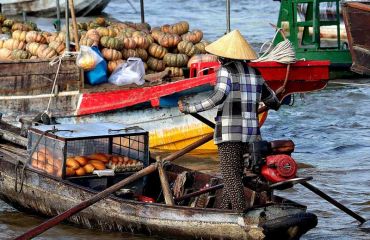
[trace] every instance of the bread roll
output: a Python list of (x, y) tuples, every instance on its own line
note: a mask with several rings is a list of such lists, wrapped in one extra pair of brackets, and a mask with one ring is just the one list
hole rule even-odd
[(37, 161), (38, 157), (37, 155), (39, 155), (36, 153), (39, 153), (35, 151), (32, 155), (32, 159), (36, 159)]
[(76, 172), (75, 171), (73, 168), (67, 167), (66, 170), (66, 176), (71, 176), (75, 175)]
[(87, 174), (88, 173), (92, 173), (93, 172), (95, 168), (91, 163), (87, 163), (84, 167), (84, 168)]
[(118, 163), (119, 157), (117, 156), (112, 156), (111, 158), (111, 162), (115, 164)]
[(84, 168), (82, 167), (78, 168), (76, 171), (76, 175), (81, 176), (86, 174), (86, 172)]
[(46, 165), (45, 169), (46, 171), (46, 172), (52, 175), (54, 174), (54, 170), (53, 165), (47, 164)]
[(88, 163), (93, 165), (96, 170), (102, 170), (106, 169), (105, 164), (102, 162), (98, 160), (90, 160)]
[(31, 166), (35, 168), (37, 168), (38, 167), (37, 162), (36, 158), (35, 160), (34, 158), (31, 163)]
[(88, 162), (88, 158), (83, 156), (75, 156), (74, 159), (81, 165), (79, 166), (83, 166), (87, 164)]
[(104, 163), (108, 163), (109, 161), (109, 156), (107, 154), (101, 153), (93, 153), (95, 154), (91, 154), (89, 157), (89, 159), (99, 160), (103, 162)]
[(67, 158), (66, 164), (68, 168), (69, 167), (75, 170), (79, 168), (80, 168), (80, 166), (79, 162), (78, 162), (73, 158)]

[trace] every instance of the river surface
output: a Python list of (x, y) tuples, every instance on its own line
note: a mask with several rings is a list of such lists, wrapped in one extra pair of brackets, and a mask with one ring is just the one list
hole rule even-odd
[[(313, 176), (313, 184), (319, 187), (327, 193), (367, 219), (370, 217), (370, 78), (365, 80), (352, 82), (343, 79), (340, 84), (331, 83), (326, 89), (316, 92), (295, 96), (295, 102), (293, 106), (284, 106), (277, 112), (271, 112), (261, 131), (265, 140), (282, 139), (291, 139), (297, 144), (293, 157), (305, 167), (299, 170), (299, 176)], [(189, 21), (191, 28), (199, 28), (204, 30), (206, 39), (213, 40), (222, 35), (226, 30), (225, 9), (225, 1), (165, 0), (145, 1), (146, 15), (146, 20), (153, 26), (184, 20)], [(308, 210), (316, 214), (319, 218), (319, 225), (301, 239), (370, 239), (370, 223), (359, 227), (355, 220), (302, 187), (298, 186), (291, 190), (277, 193), (308, 206)], [(245, 0), (241, 1), (233, 0), (231, 8), (231, 25), (232, 29), (238, 28), (255, 47), (272, 38), (274, 31), (267, 23), (276, 23), (279, 3), (272, 1)], [(160, 239), (162, 238), (118, 233), (103, 233), (63, 224), (51, 229), (37, 239), (71, 239), (75, 240), (84, 239), (128, 239), (132, 240), (141, 239)], [(42, 222), (44, 219), (22, 213), (0, 201), (0, 239), (9, 239)], [(177, 163), (195, 169), (213, 173), (218, 173), (218, 163), (217, 156), (188, 156), (178, 159)], [(113, 0), (105, 10), (105, 14), (119, 20), (140, 21), (140, 15), (134, 11), (126, 1)], [(36, 19), (40, 23), (47, 28), (52, 19)], [(136, 9), (140, 9), (138, 4), (136, 0), (134, 4)]]

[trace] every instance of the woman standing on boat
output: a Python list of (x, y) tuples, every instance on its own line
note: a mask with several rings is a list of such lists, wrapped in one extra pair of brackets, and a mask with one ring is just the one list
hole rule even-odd
[(248, 151), (248, 144), (257, 141), (261, 140), (258, 124), (258, 116), (257, 112), (260, 101), (262, 101), (270, 108), (278, 110), (280, 103), (273, 91), (267, 86), (256, 70), (248, 66), (246, 62), (257, 58), (256, 53), (243, 37), (238, 30), (234, 30), (206, 47), (206, 51), (219, 57), (219, 61), (221, 66), (217, 73), (217, 83), (213, 93), (207, 98), (198, 103), (192, 104), (184, 104), (179, 100), (179, 110), (184, 113), (193, 113), (205, 111), (219, 105), (216, 118), (215, 117), (216, 125), (214, 135), (214, 140), (218, 148), (221, 172), (224, 182), (223, 201), (220, 206), (223, 208), (231, 208), (236, 211), (244, 211), (246, 206), (242, 181), (242, 176), (244, 167), (243, 154)]

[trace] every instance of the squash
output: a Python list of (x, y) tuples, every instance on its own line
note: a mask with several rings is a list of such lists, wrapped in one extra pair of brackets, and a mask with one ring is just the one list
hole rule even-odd
[(154, 43), (155, 40), (154, 39), (150, 34), (148, 34), (144, 37), (146, 37), (149, 43), (149, 45), (153, 43)]
[(49, 43), (49, 47), (53, 48), (59, 55), (63, 53), (66, 47), (65, 43), (63, 42), (58, 41), (54, 41)]
[(54, 33), (50, 35), (50, 36), (46, 38), (48, 43), (52, 42), (53, 41), (65, 42), (66, 38), (66, 33), (64, 32), (57, 32), (59, 33)]
[(136, 41), (132, 38), (124, 38), (123, 40), (124, 48), (127, 49), (135, 49), (136, 47)]
[(183, 71), (183, 69), (182, 68), (174, 67), (166, 67), (167, 68), (164, 70), (169, 70), (170, 72), (170, 77), (180, 77), (184, 76)]
[(161, 31), (165, 33), (170, 33), (171, 25), (167, 24), (166, 24), (162, 26), (161, 27)]
[(30, 52), (33, 56), (38, 56), (38, 54), (37, 54), (39, 50), (40, 49), (41, 49), (40, 51), (47, 48), (49, 46), (45, 44), (35, 43), (28, 43), (26, 46), (26, 50)]
[(6, 27), (1, 27), (1, 32), (5, 34), (9, 34), (10, 36), (11, 33), (10, 28)]
[(11, 29), (14, 23), (15, 23), (14, 20), (10, 19), (6, 19), (5, 21), (4, 19), (3, 25), (2, 23), (3, 27), (7, 27), (7, 28)]
[(197, 50), (197, 51), (199, 54), (203, 54), (207, 53), (205, 49), (206, 46), (210, 44), (208, 41), (204, 41), (204, 40), (194, 45)]
[(16, 39), (8, 39), (6, 40), (5, 40), (3, 44), (3, 48), (6, 48), (10, 50), (19, 49), (23, 50), (25, 48), (26, 44), (24, 41), (20, 41)]
[(11, 54), (11, 58), (15, 60), (25, 59), (29, 59), (31, 56), (31, 54), (27, 51), (16, 49), (14, 50), (13, 50)]
[(134, 39), (136, 43), (136, 47), (138, 48), (147, 49), (149, 47), (150, 43), (147, 39), (146, 37), (142, 36), (133, 36), (133, 40)]
[(94, 45), (95, 45), (95, 41), (93, 39), (86, 37), (82, 38), (81, 38), (79, 42), (80, 44), (81, 45), (86, 46), (90, 46), (90, 47)]
[(44, 49), (40, 49), (40, 47), (37, 51), (37, 56), (42, 59), (49, 59), (54, 57), (58, 55), (56, 51), (53, 48), (49, 47), (46, 45), (47, 47)]
[(33, 31), (29, 31), (28, 33), (27, 31), (26, 38), (26, 42), (28, 42), (26, 43), (31, 42), (46, 43), (47, 42), (45, 37), (43, 36), (41, 32)]
[(0, 40), (0, 49), (3, 48), (4, 40)]
[(115, 60), (122, 59), (122, 54), (121, 52), (114, 49), (107, 48), (103, 48), (101, 51), (102, 54), (105, 59), (109, 61), (113, 61)]
[(8, 49), (4, 48), (1, 48), (0, 51), (0, 60), (11, 60), (12, 51)]
[(12, 33), (12, 38), (20, 41), (26, 41), (26, 37), (27, 31), (25, 31), (17, 30)]
[(148, 31), (152, 28), (151, 27), (148, 23), (144, 22), (145, 23), (136, 23), (134, 24), (134, 28), (140, 31)]
[(98, 27), (102, 27), (100, 25), (95, 22), (91, 21), (87, 24), (87, 30), (93, 29), (97, 29)]
[(105, 36), (114, 37), (116, 36), (116, 32), (111, 28), (101, 27), (99, 27), (96, 29), (101, 37)]
[(190, 68), (192, 63), (207, 62), (214, 62), (218, 60), (218, 57), (214, 55), (210, 54), (199, 54), (195, 55), (189, 59), (187, 66)]
[(166, 34), (159, 29), (154, 28), (153, 30), (152, 28), (151, 36), (152, 36), (154, 40), (158, 42), (160, 38), (164, 35)]
[(144, 70), (147, 71), (148, 70), (148, 66), (146, 62), (143, 62), (144, 66)]
[(200, 30), (193, 30), (192, 32), (188, 32), (188, 33), (182, 35), (182, 38), (183, 40), (193, 42), (191, 43), (195, 44), (201, 41), (203, 37), (203, 32)]
[(148, 50), (149, 54), (154, 57), (159, 59), (163, 59), (163, 58), (168, 52), (169, 51), (165, 48), (155, 43), (153, 43), (149, 46)]
[(122, 52), (123, 59), (127, 59), (131, 57), (139, 57), (139, 56), (136, 50), (134, 49), (123, 49)]
[(104, 17), (98, 17), (95, 19), (95, 23), (96, 23), (101, 26), (106, 26), (106, 22)]
[(123, 44), (122, 40), (121, 40), (117, 38), (107, 36), (103, 36), (100, 40), (101, 45), (106, 48), (110, 48), (118, 50), (122, 50), (123, 48)]
[(158, 42), (161, 46), (169, 48), (174, 47), (176, 47), (179, 42), (181, 41), (181, 37), (179, 35), (175, 34), (170, 34), (169, 33), (162, 35), (158, 40)]
[(197, 53), (197, 49), (195, 48), (194, 44), (188, 41), (182, 41), (178, 44), (177, 48), (179, 52), (185, 54), (190, 57)]
[(108, 64), (108, 72), (111, 73), (120, 65), (125, 63), (127, 61), (120, 59), (113, 61), (109, 61)]
[(34, 30), (33, 27), (27, 24), (19, 23), (15, 23), (11, 26), (11, 30), (14, 31), (18, 30), (25, 31), (29, 31)]
[(77, 24), (77, 28), (80, 30), (87, 30), (88, 26), (87, 27), (87, 23), (83, 23), (82, 21), (82, 23), (78, 22)]
[(179, 35), (181, 35), (187, 33), (189, 30), (189, 23), (185, 21), (181, 21), (181, 22), (176, 23), (170, 26), (169, 30), (168, 31), (169, 33), (173, 33)]
[(184, 54), (179, 54), (167, 53), (164, 57), (164, 59), (163, 60), (166, 65), (172, 67), (181, 67), (186, 66), (186, 65), (188, 61), (188, 56)]
[(133, 32), (132, 33), (132, 37), (145, 37), (146, 35), (144, 32), (140, 31), (135, 31)]
[(165, 68), (166, 67), (164, 61), (162, 60), (151, 57), (149, 57), (147, 61), (147, 64), (148, 66), (151, 70), (159, 72), (159, 71), (163, 71)]
[(2, 24), (6, 19), (6, 17), (4, 15), (0, 14), (0, 24)]
[(136, 51), (140, 59), (141, 58), (143, 61), (144, 63), (148, 58), (148, 53), (145, 49), (139, 48), (137, 48)]
[(88, 38), (93, 40), (96, 45), (98, 45), (100, 41), (101, 36), (100, 36), (98, 31), (94, 29), (91, 29), (87, 31), (85, 36)]

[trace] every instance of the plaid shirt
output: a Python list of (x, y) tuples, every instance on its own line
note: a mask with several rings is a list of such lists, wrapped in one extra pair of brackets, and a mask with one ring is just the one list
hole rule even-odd
[(216, 118), (216, 125), (214, 139), (216, 144), (224, 142), (241, 142), (250, 143), (260, 140), (260, 131), (258, 125), (258, 117), (257, 113), (259, 102), (262, 100), (268, 106), (274, 109), (278, 108), (280, 104), (273, 91), (269, 89), (262, 78), (254, 69), (249, 67), (241, 62), (234, 61), (224, 65), (217, 71), (217, 83), (213, 93), (206, 99), (198, 103), (192, 104), (185, 104), (184, 108), (184, 112), (189, 113), (194, 113), (208, 110), (218, 105), (219, 106)]

